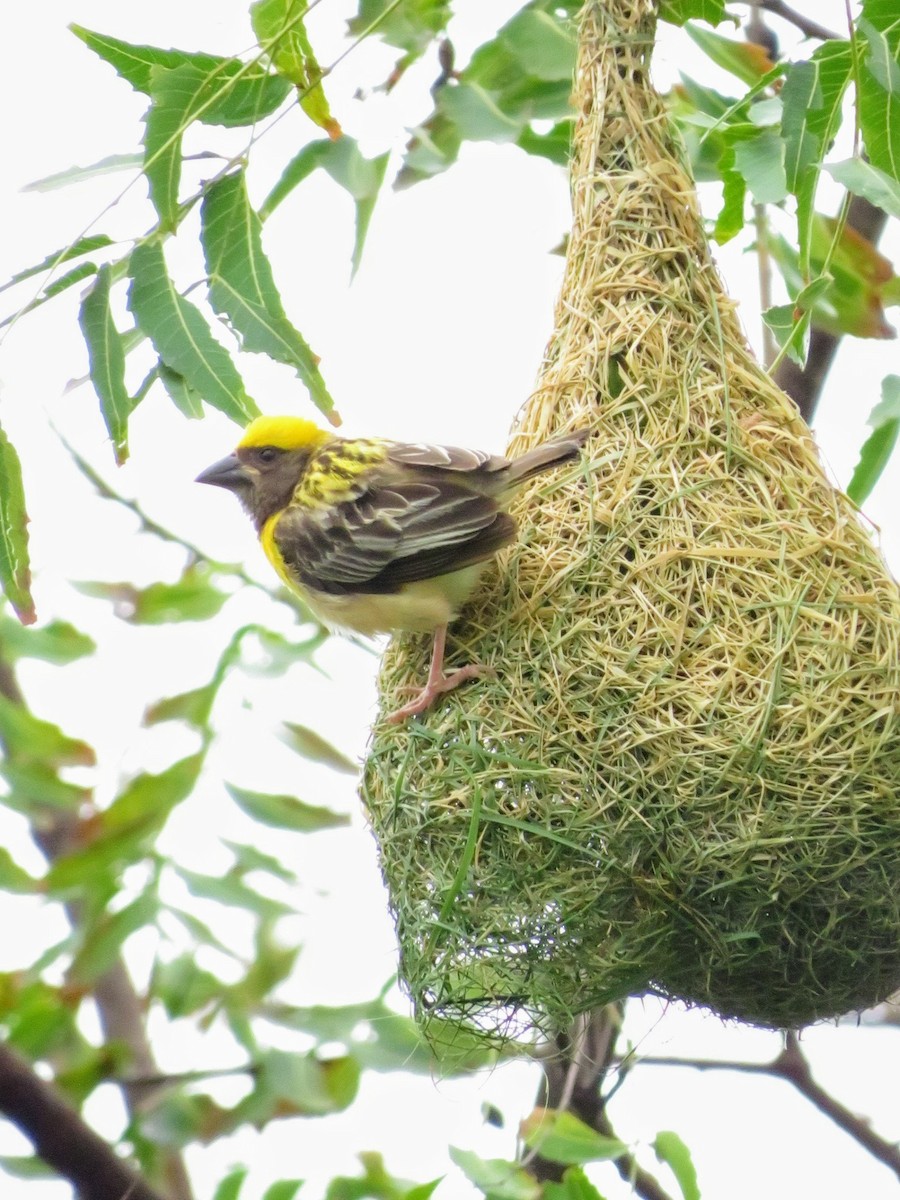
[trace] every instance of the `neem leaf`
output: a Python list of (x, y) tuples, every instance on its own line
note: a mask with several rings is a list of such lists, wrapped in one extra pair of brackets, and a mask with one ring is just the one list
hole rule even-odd
[(525, 73), (535, 79), (546, 81), (571, 80), (575, 69), (576, 38), (574, 23), (559, 20), (549, 12), (531, 6), (516, 14), (502, 29), (499, 36), (518, 62)]
[(854, 194), (862, 196), (890, 215), (900, 219), (900, 184), (888, 174), (862, 159), (854, 158), (826, 166), (825, 170), (837, 181)]
[(260, 217), (249, 203), (244, 172), (240, 171), (225, 176), (210, 187), (204, 197), (201, 210), (201, 235), (208, 275), (210, 301), (215, 311), (226, 316), (241, 339), (244, 350), (263, 353), (294, 368), (319, 409), (332, 420), (334, 405), (318, 367), (318, 361), (305, 340), (287, 318), (274, 279), (271, 266), (262, 248)]
[(895, 3), (891, 0), (864, 0), (858, 28), (864, 39), (868, 52), (863, 61), (859, 82), (859, 112), (860, 126), (869, 161), (895, 180), (900, 181), (900, 123), (897, 118), (900, 101), (900, 24)]
[(305, 833), (349, 825), (349, 817), (326, 808), (311, 805), (290, 796), (254, 792), (226, 783), (226, 789), (236, 804), (250, 817), (268, 826)]
[(321, 167), (353, 197), (356, 207), (356, 234), (352, 262), (352, 273), (358, 269), (369, 224), (378, 194), (384, 179), (389, 157), (387, 152), (372, 159), (364, 158), (355, 140), (346, 135), (337, 141), (323, 140), (307, 143), (291, 161), (284, 170), (280, 178), (259, 209), (260, 219), (265, 220), (296, 186), (317, 168)]
[(105, 234), (98, 234), (82, 238), (68, 246), (50, 254), (38, 264), (22, 270), (0, 286), (0, 293), (22, 281), (39, 274), (56, 270), (62, 263), (113, 245), (113, 240)]
[(70, 24), (69, 29), (92, 50), (112, 65), (120, 76), (136, 90), (149, 94), (151, 90), (151, 76), (154, 66), (172, 69), (188, 64), (209, 73), (219, 69), (227, 60), (217, 56), (129, 43), (105, 34), (94, 32), (75, 24)]
[(811, 229), (814, 213), (814, 201), (822, 161), (840, 124), (843, 96), (853, 72), (853, 57), (849, 42), (835, 41), (820, 46), (806, 62), (793, 64), (788, 71), (781, 93), (783, 105), (781, 131), (785, 144), (785, 171), (787, 188), (797, 199), (798, 237), (801, 273), (808, 279)]
[(861, 504), (866, 500), (878, 481), (891, 457), (900, 435), (900, 376), (890, 375), (882, 381), (882, 399), (870, 415), (869, 422), (873, 427), (873, 431), (861, 448), (859, 460), (847, 489), (848, 496), (857, 504)]
[(540, 1200), (542, 1187), (533, 1176), (516, 1163), (498, 1159), (486, 1160), (472, 1152), (462, 1150), (451, 1146), (449, 1152), (450, 1159), (461, 1169), (468, 1179), (493, 1200)]
[(125, 384), (125, 352), (123, 340), (114, 322), (110, 305), (111, 267), (107, 264), (100, 268), (94, 283), (83, 299), (79, 314), (79, 322), (88, 349), (91, 380), (100, 403), (101, 412), (112, 442), (117, 465), (121, 465), (128, 457), (128, 419), (134, 405)]
[(660, 1131), (653, 1144), (658, 1160), (668, 1165), (675, 1176), (685, 1200), (701, 1200), (696, 1171), (688, 1148), (680, 1137), (672, 1131)]
[(620, 1140), (600, 1134), (569, 1112), (552, 1110), (538, 1107), (520, 1123), (520, 1134), (527, 1145), (549, 1160), (568, 1165), (579, 1165), (593, 1161), (600, 1161), (618, 1158), (628, 1149)]
[(130, 258), (131, 287), (129, 293), (129, 307), (143, 332), (149, 337), (164, 363), (179, 374), (208, 403), (243, 426), (260, 411), (248, 394), (229, 354), (213, 336), (208, 323), (198, 308), (178, 292), (168, 274), (162, 244), (157, 240), (150, 240), (136, 247)]
[(333, 138), (341, 137), (341, 125), (332, 117), (321, 83), (324, 74), (317, 61), (303, 23), (304, 16), (309, 6), (307, 0), (257, 0), (250, 7), (251, 22), (261, 49), (267, 53), (277, 72), (297, 87), (301, 107), (313, 121)]
[(302, 725), (284, 721), (285, 734), (282, 740), (299, 754), (310, 761), (328, 766), (342, 773), (357, 775), (360, 767), (314, 730)]
[(19, 456), (4, 431), (0, 426), (0, 584), (23, 625), (31, 624), (37, 619), (30, 590), (31, 579), (28, 550), (27, 517)]

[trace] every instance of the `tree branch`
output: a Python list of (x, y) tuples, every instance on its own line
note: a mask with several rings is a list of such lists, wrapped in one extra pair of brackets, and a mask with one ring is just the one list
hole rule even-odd
[[(605, 1109), (608, 1097), (602, 1095), (601, 1086), (610, 1066), (615, 1060), (615, 1045), (621, 1025), (623, 1005), (611, 1004), (576, 1019), (571, 1029), (556, 1039), (557, 1054), (545, 1062), (544, 1073), (536, 1102), (538, 1106), (571, 1112), (592, 1128), (608, 1137), (617, 1137)], [(621, 1177), (631, 1184), (636, 1194), (644, 1200), (671, 1200), (670, 1196), (652, 1174), (641, 1168), (632, 1154), (626, 1152), (614, 1161)], [(535, 1155), (528, 1163), (529, 1169), (539, 1181), (560, 1181), (565, 1169), (563, 1165)]]
[(710, 1059), (670, 1056), (643, 1056), (619, 1060), (620, 1062), (633, 1061), (635, 1065), (675, 1066), (701, 1070), (722, 1070), (780, 1078), (790, 1083), (821, 1112), (837, 1124), (878, 1160), (900, 1177), (900, 1147), (886, 1140), (873, 1131), (867, 1120), (843, 1106), (814, 1080), (808, 1061), (802, 1052), (795, 1034), (788, 1034), (783, 1052), (767, 1064), (740, 1060)]
[[(150, 1075), (158, 1070), (145, 1031), (141, 1003), (122, 960), (118, 958), (96, 982), (93, 993), (105, 1040), (120, 1042), (128, 1050), (130, 1062), (141, 1075)], [(75, 814), (48, 808), (48, 819), (45, 825), (32, 824), (32, 837), (50, 863), (77, 846), (79, 819)], [(176, 1150), (166, 1148), (161, 1154), (161, 1171), (171, 1200), (192, 1200), (193, 1195), (183, 1158)], [(0, 693), (13, 703), (24, 707), (25, 700), (14, 671), (7, 661), (0, 656)], [(131, 1117), (139, 1115), (153, 1093), (150, 1089), (126, 1090), (124, 1096), (127, 1111)], [(77, 928), (80, 921), (80, 909), (76, 902), (68, 902), (63, 906), (72, 928)], [(65, 1103), (44, 1083), (44, 1093), (35, 1093), (33, 1101), (36, 1106), (40, 1095), (51, 1095), (60, 1105)], [(113, 1193), (107, 1193), (103, 1200), (112, 1200)], [(106, 1146), (108, 1154), (115, 1158), (114, 1152)]]
[(781, 0), (758, 0), (758, 6), (790, 23), (805, 36), (822, 40), (837, 40), (842, 36), (793, 9)]
[(73, 1184), (81, 1200), (164, 1200), (161, 1196), (99, 1137), (48, 1083), (38, 1077), (29, 1064), (7, 1046), (0, 1044), (0, 1109), (32, 1143), (38, 1156)]

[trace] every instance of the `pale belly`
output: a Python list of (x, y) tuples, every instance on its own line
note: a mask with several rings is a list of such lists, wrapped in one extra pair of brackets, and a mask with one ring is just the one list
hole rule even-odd
[(482, 572), (487, 564), (479, 563), (439, 577), (407, 584), (398, 593), (378, 594), (337, 595), (309, 590), (304, 591), (303, 598), (316, 615), (324, 624), (366, 635), (399, 631), (418, 632), (431, 632), (453, 620), (459, 609), (472, 593)]

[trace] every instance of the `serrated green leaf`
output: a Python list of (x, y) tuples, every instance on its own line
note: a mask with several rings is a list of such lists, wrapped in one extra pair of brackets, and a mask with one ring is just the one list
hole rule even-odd
[(542, 1191), (541, 1186), (535, 1178), (516, 1163), (499, 1159), (486, 1160), (471, 1152), (450, 1146), (449, 1153), (451, 1160), (461, 1169), (468, 1179), (493, 1200), (539, 1200)]
[(867, 50), (860, 72), (858, 106), (860, 126), (868, 158), (872, 164), (895, 180), (900, 182), (900, 26), (896, 5), (879, 0), (865, 0), (858, 26)]
[(65, 621), (53, 621), (41, 627), (23, 627), (17, 622), (0, 613), (0, 644), (4, 658), (9, 661), (21, 658), (35, 658), (58, 665), (64, 665), (91, 654), (97, 647), (92, 639)]
[(110, 303), (111, 269), (108, 264), (99, 269), (94, 284), (84, 297), (79, 311), (79, 322), (88, 350), (91, 380), (100, 403), (101, 412), (112, 442), (116, 463), (120, 465), (128, 458), (128, 420), (134, 404), (125, 385), (125, 353), (123, 341), (113, 319)]
[(836, 41), (819, 46), (808, 61), (794, 64), (789, 68), (781, 93), (783, 107), (781, 131), (785, 144), (785, 173), (787, 188), (797, 199), (798, 240), (800, 268), (804, 278), (808, 278), (811, 227), (815, 210), (814, 202), (822, 161), (840, 124), (843, 97), (853, 73), (853, 56), (849, 42)]
[[(110, 155), (94, 163), (84, 167), (74, 166), (30, 182), (21, 189), (25, 192), (47, 192), (119, 171), (140, 169), (144, 156), (134, 153)], [(103, 244), (111, 244), (107, 238)]]
[(838, 163), (828, 165), (824, 168), (833, 178), (854, 194), (863, 197), (895, 218), (900, 219), (900, 184), (890, 176), (862, 159), (849, 159)]
[(670, 1167), (679, 1185), (684, 1200), (701, 1200), (696, 1171), (688, 1148), (680, 1137), (672, 1131), (661, 1131), (656, 1136), (653, 1145), (657, 1159)]
[(226, 789), (236, 804), (250, 817), (272, 827), (306, 833), (349, 825), (349, 817), (326, 808), (310, 805), (291, 796), (254, 792), (226, 783)]
[(358, 765), (337, 749), (317, 732), (305, 726), (289, 722), (283, 722), (284, 733), (281, 739), (292, 749), (303, 757), (313, 762), (322, 764), (342, 773), (356, 775), (359, 771)]
[(736, 41), (695, 25), (685, 24), (685, 30), (696, 44), (701, 48), (714, 63), (749, 85), (755, 84), (773, 69), (774, 65), (764, 47), (752, 41)]
[(736, 156), (734, 148), (726, 146), (721, 154), (718, 165), (723, 184), (722, 197), (722, 204), (714, 226), (712, 235), (717, 244), (724, 245), (743, 229), (746, 192), (746, 185), (743, 175), (734, 168)]
[(289, 321), (284, 311), (271, 268), (262, 246), (260, 218), (250, 204), (243, 170), (222, 177), (208, 189), (201, 207), (201, 237), (207, 268), (210, 301), (215, 311), (227, 317), (246, 350), (263, 353), (292, 367), (307, 387), (315, 404), (329, 419), (333, 418), (334, 404), (319, 370), (317, 359), (302, 336)]
[(93, 51), (113, 66), (117, 73), (134, 88), (149, 95), (151, 88), (151, 71), (156, 66), (172, 69), (188, 64), (209, 73), (219, 69), (227, 60), (217, 56), (129, 43), (102, 33), (94, 32), (76, 24), (70, 24), (69, 29)]
[(168, 275), (162, 244), (157, 240), (151, 240), (136, 247), (131, 256), (130, 271), (132, 281), (129, 293), (129, 306), (140, 328), (150, 339), (163, 362), (182, 377), (208, 403), (243, 426), (259, 413), (257, 406), (247, 394), (242, 381), (227, 351), (213, 336), (208, 323), (198, 308), (179, 293)]
[(724, 0), (661, 0), (659, 10), (659, 19), (678, 26), (684, 25), (686, 21), (696, 19), (705, 21), (712, 25), (718, 25), (725, 17)]
[(260, 218), (264, 221), (298, 184), (320, 166), (353, 197), (356, 208), (356, 227), (352, 266), (353, 275), (358, 269), (369, 225), (379, 191), (383, 182), (389, 158), (388, 152), (369, 160), (361, 154), (355, 140), (346, 135), (336, 141), (324, 140), (308, 143), (291, 161), (259, 209)]
[(19, 457), (4, 430), (0, 426), (0, 584), (23, 625), (31, 624), (37, 619), (30, 590), (31, 580), (27, 528), (28, 523)]
[(862, 505), (875, 487), (892, 455), (900, 436), (900, 376), (890, 374), (882, 382), (882, 399), (870, 414), (869, 423), (873, 431), (862, 446), (859, 459), (847, 489), (848, 496), (858, 505)]
[(340, 125), (331, 115), (321, 82), (324, 73), (318, 63), (305, 29), (303, 18), (308, 8), (308, 0), (257, 0), (250, 7), (251, 22), (261, 48), (268, 55), (277, 72), (297, 87), (301, 107), (318, 126), (325, 129), (331, 138), (338, 138), (342, 135)]
[(101, 912), (96, 920), (82, 927), (80, 931), (80, 943), (68, 972), (70, 982), (83, 986), (92, 984), (114, 965), (125, 942), (135, 933), (154, 923), (159, 909), (159, 903), (154, 891), (147, 891), (115, 913)]
[(145, 117), (144, 152), (143, 170), (147, 178), (151, 199), (158, 213), (161, 229), (173, 232), (177, 227), (179, 211), (178, 196), (182, 159), (182, 135), (210, 102), (210, 78), (207, 72), (189, 63), (175, 68), (151, 67), (151, 105)]
[(529, 1147), (550, 1161), (568, 1165), (581, 1165), (588, 1162), (609, 1160), (621, 1157), (628, 1149), (620, 1140), (600, 1134), (570, 1112), (536, 1108), (520, 1123), (520, 1135)]
[(54, 271), (63, 263), (113, 245), (113, 240), (105, 234), (98, 234), (84, 237), (64, 248), (48, 255), (39, 263), (17, 273), (0, 286), (0, 293), (27, 279), (39, 274)]

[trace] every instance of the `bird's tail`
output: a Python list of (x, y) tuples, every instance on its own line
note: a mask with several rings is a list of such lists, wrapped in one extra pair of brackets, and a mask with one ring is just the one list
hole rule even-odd
[(510, 465), (507, 480), (509, 485), (516, 487), (531, 478), (577, 457), (590, 432), (588, 429), (580, 429), (550, 440), (543, 443), (514, 460)]

